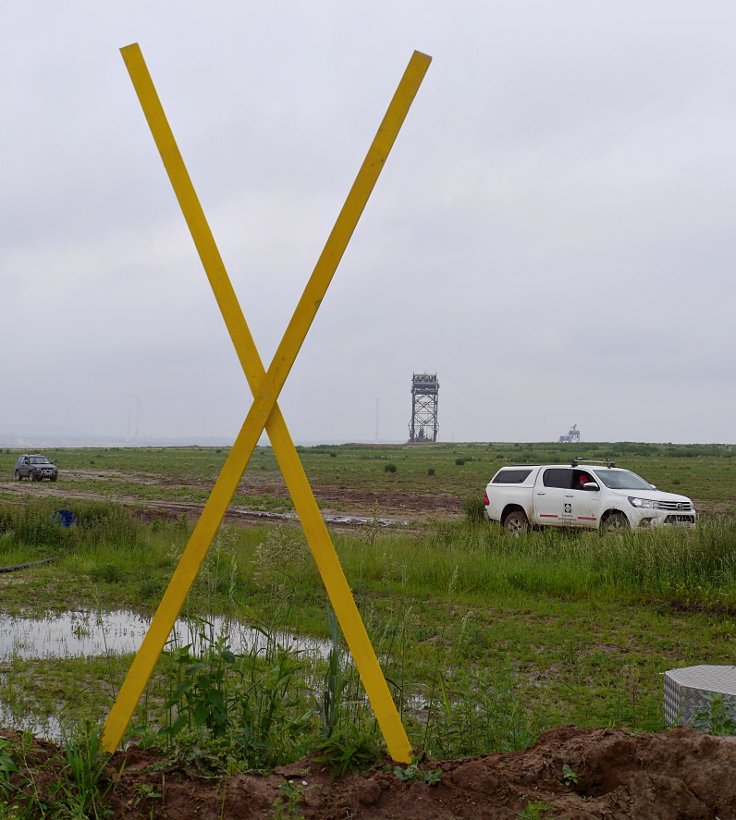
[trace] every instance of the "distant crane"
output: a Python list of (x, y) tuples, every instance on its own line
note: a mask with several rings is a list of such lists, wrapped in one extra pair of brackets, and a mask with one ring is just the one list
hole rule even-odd
[(580, 442), (581, 436), (581, 432), (577, 428), (577, 424), (574, 424), (569, 430), (567, 435), (562, 435), (558, 438), (560, 443), (576, 443)]

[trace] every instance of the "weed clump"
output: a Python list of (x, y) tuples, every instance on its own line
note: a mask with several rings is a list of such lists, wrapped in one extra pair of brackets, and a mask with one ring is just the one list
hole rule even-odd
[(99, 820), (110, 815), (106, 797), (113, 783), (103, 776), (110, 756), (103, 751), (101, 743), (101, 727), (93, 721), (88, 720), (73, 727), (61, 726), (65, 749), (50, 755), (36, 744), (32, 735), (19, 734), (11, 738), (0, 736), (0, 816), (9, 820), (19, 820), (41, 817), (66, 818), (88, 818)]
[(105, 563), (100, 566), (94, 567), (91, 572), (91, 577), (96, 580), (103, 581), (107, 583), (118, 583), (124, 579), (125, 573), (120, 566), (114, 563)]
[(157, 604), (163, 591), (163, 583), (159, 580), (155, 578), (144, 578), (141, 582), (138, 588), (138, 597), (142, 603), (148, 603)]
[(227, 769), (228, 761), (235, 762), (238, 768), (266, 769), (296, 754), (294, 738), (305, 737), (310, 715), (298, 717), (291, 712), (297, 698), (296, 681), (300, 666), (296, 655), (273, 643), (262, 655), (255, 646), (248, 654), (236, 654), (230, 649), (226, 636), (209, 641), (203, 636), (207, 642), (202, 653), (196, 655), (191, 644), (176, 650), (168, 673), (170, 696), (164, 707), (171, 710), (173, 720), (159, 731), (160, 736), (171, 740), (175, 754), (186, 759), (205, 774), (215, 774)]
[(472, 496), (463, 501), (462, 507), (466, 520), (470, 523), (475, 524), (483, 522), (484, 518), (485, 506), (482, 500), (476, 496)]
[(692, 724), (699, 731), (718, 736), (736, 736), (736, 723), (733, 712), (733, 704), (729, 702), (723, 694), (709, 693), (706, 696), (706, 704), (696, 711)]

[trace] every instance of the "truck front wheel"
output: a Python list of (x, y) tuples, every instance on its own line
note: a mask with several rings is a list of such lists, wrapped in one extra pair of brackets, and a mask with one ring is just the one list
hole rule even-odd
[(513, 510), (505, 516), (503, 523), (503, 527), (506, 532), (512, 535), (518, 536), (527, 532), (529, 528), (529, 523), (526, 514), (521, 510)]
[(611, 512), (601, 521), (600, 528), (601, 532), (619, 531), (629, 529), (629, 522), (625, 514), (621, 512)]

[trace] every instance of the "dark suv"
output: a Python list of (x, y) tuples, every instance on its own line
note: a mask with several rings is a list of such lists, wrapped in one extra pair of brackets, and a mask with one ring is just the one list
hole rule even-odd
[(34, 481), (39, 481), (46, 478), (56, 482), (58, 475), (58, 468), (43, 455), (36, 454), (32, 455), (24, 454), (18, 457), (16, 464), (15, 473), (15, 479), (19, 481), (24, 477)]

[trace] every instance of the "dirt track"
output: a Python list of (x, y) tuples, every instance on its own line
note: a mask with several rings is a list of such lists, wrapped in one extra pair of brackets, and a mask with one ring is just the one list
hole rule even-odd
[[(126, 473), (114, 470), (81, 471), (67, 470), (58, 483), (41, 482), (29, 486), (27, 482), (0, 481), (0, 490), (24, 496), (32, 489), (33, 495), (69, 498), (111, 500), (136, 507), (144, 517), (143, 509), (150, 511), (146, 517), (187, 515), (198, 516), (204, 504), (196, 501), (158, 499), (137, 495), (134, 491), (116, 492), (115, 483), (120, 482), (147, 487), (176, 488), (200, 494), (209, 493), (213, 483), (185, 482), (165, 476), (141, 473)], [(313, 484), (312, 489), (326, 519), (334, 526), (360, 526), (360, 521), (342, 522), (335, 517), (352, 517), (393, 519), (395, 523), (414, 526), (434, 519), (453, 519), (463, 516), (461, 499), (449, 492), (420, 493), (413, 490), (368, 489), (338, 484), (323, 485)], [(288, 490), (280, 477), (274, 480), (273, 473), (246, 472), (238, 488), (238, 495), (265, 496), (280, 500), (289, 498)], [(227, 512), (227, 518), (256, 522), (271, 518), (293, 519), (294, 513), (264, 515), (265, 510), (233, 504)], [(732, 502), (706, 502), (693, 498), (696, 509), (700, 515), (729, 515), (735, 512)], [(72, 488), (67, 482), (94, 481), (99, 483), (99, 491)]]
[[(356, 526), (362, 523), (336, 520), (344, 517), (385, 519), (386, 523), (415, 524), (437, 517), (446, 518), (462, 516), (461, 501), (448, 494), (423, 495), (413, 492), (363, 490), (344, 486), (317, 486), (311, 487), (328, 522), (340, 526)], [(156, 476), (149, 477), (117, 473), (80, 473), (68, 471), (68, 479), (94, 479), (100, 482), (100, 491), (72, 489), (61, 480), (57, 483), (41, 482), (30, 485), (26, 482), (0, 481), (0, 490), (25, 496), (31, 491), (37, 496), (117, 501), (121, 503), (149, 510), (151, 516), (198, 516), (203, 507), (203, 503), (191, 501), (178, 501), (145, 498), (134, 493), (116, 493), (110, 482), (116, 479), (148, 486), (174, 486), (196, 491), (209, 491), (212, 485), (198, 484), (184, 484)], [(288, 492), (284, 484), (245, 475), (237, 492), (243, 495), (268, 495), (278, 499), (288, 499)], [(244, 508), (235, 504), (229, 508), (227, 518), (248, 521), (260, 521), (271, 518), (291, 519), (294, 513), (276, 514), (261, 510)]]

